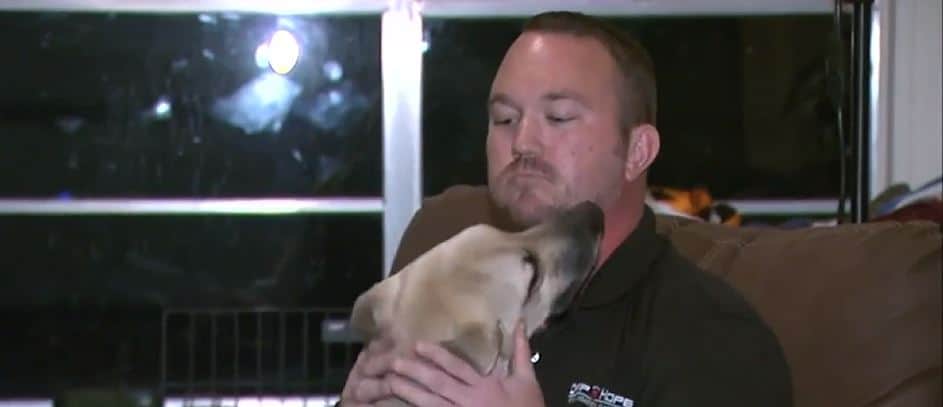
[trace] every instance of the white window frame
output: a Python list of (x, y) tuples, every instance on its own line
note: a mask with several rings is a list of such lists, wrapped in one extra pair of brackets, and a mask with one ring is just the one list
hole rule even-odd
[[(487, 16), (524, 16), (550, 9), (578, 9), (587, 13), (616, 16), (684, 15), (831, 14), (834, 3), (830, 0), (583, 0), (263, 0), (0, 0), (0, 10), (82, 11), (191, 13), (196, 12), (237, 12), (291, 14), (359, 14), (376, 15), (382, 18), (381, 58), (383, 105), (383, 197), (354, 198), (336, 197), (293, 199), (229, 199), (225, 198), (189, 199), (0, 199), (0, 215), (58, 216), (111, 214), (115, 215), (204, 214), (235, 215), (344, 214), (383, 214), (383, 269), (378, 276), (387, 277), (399, 241), (409, 221), (422, 202), (422, 144), (421, 121), (422, 17), (473, 18)], [(873, 35), (872, 40), (871, 124), (872, 174), (879, 173), (886, 164), (881, 162), (887, 141), (873, 138), (881, 118), (885, 117), (886, 94), (880, 93), (886, 73), (879, 70), (880, 56), (885, 54), (881, 35)], [(730, 203), (744, 214), (829, 214), (837, 208), (837, 200), (738, 200)], [(0, 401), (0, 406), (45, 406), (53, 404), (47, 400), (25, 400), (21, 401)], [(874, 33), (880, 33), (880, 19), (875, 14)], [(334, 401), (317, 399), (323, 405)]]
[[(102, 214), (144, 215), (159, 214), (383, 214), (383, 269), (380, 276), (387, 277), (402, 234), (422, 201), (422, 142), (421, 123), (422, 17), (473, 18), (487, 16), (524, 16), (551, 9), (576, 9), (593, 14), (613, 16), (831, 14), (834, 7), (833, 0), (681, 0), (663, 1), (641, 0), (607, 0), (585, 1), (559, 0), (190, 0), (0, 0), (0, 10), (84, 11), (189, 13), (200, 12), (240, 12), (286, 14), (358, 14), (377, 15), (382, 18), (381, 58), (383, 105), (383, 154), (384, 164), (382, 197), (364, 198), (336, 197), (296, 199), (75, 199), (63, 201), (56, 199), (0, 199), (0, 215), (79, 215)], [(818, 200), (740, 200), (730, 203), (744, 214), (830, 214), (837, 208), (837, 199)], [(881, 103), (876, 81), (872, 85), (872, 120), (877, 120)], [(872, 47), (879, 56), (882, 45), (878, 37)], [(871, 153), (873, 160), (882, 155)]]

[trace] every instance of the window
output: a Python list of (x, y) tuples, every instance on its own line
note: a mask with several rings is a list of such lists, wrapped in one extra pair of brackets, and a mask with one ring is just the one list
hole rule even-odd
[[(609, 19), (637, 36), (650, 52), (655, 63), (659, 97), (658, 126), (662, 136), (662, 148), (650, 174), (650, 184), (678, 188), (706, 187), (714, 197), (724, 199), (788, 199), (833, 198), (839, 195), (840, 172), (835, 114), (828, 93), (828, 77), (834, 64), (832, 16), (826, 14), (801, 14), (797, 15), (703, 16), (615, 18)], [(487, 127), (485, 104), (492, 80), (505, 50), (519, 33), (523, 18), (425, 18), (428, 49), (424, 55), (423, 109), (424, 165), (437, 170), (424, 172), (424, 192), (432, 195), (455, 183), (483, 184), (486, 180), (484, 146)]]
[[(392, 243), (420, 195), (433, 195), (456, 183), (485, 183), (485, 101), (495, 69), (523, 20), (514, 16), (536, 2), (501, 2), (495, 11), (479, 2), (427, 2), (423, 19), (428, 47), (422, 60), (422, 88), (410, 79), (381, 80), (383, 73), (418, 74), (407, 52), (381, 53), (381, 43), (420, 47), (418, 38), (380, 22), (386, 0), (345, 2), (351, 13), (326, 15), (196, 11), (100, 12), (0, 11), (0, 43), (8, 52), (0, 71), (6, 82), (0, 101), (0, 226), (9, 236), (0, 289), (0, 311), (7, 322), (6, 346), (18, 350), (0, 361), (0, 398), (68, 396), (84, 390), (121, 387), (153, 394), (158, 383), (173, 382), (172, 395), (204, 393), (257, 396), (302, 393), (338, 394), (355, 350), (333, 322), (380, 274)], [(828, 84), (835, 71), (831, 17), (820, 11), (781, 15), (612, 18), (639, 36), (653, 54), (658, 69), (663, 150), (651, 173), (653, 184), (681, 187), (704, 185), (719, 199), (832, 198), (838, 194), (838, 150)], [(113, 199), (121, 206), (133, 199), (158, 203), (142, 210), (77, 212), (80, 203)], [(315, 203), (340, 197), (366, 200), (363, 208), (338, 215), (319, 212)], [(53, 216), (25, 206), (38, 204), (72, 208)], [(423, 172), (411, 158), (421, 139)], [(271, 206), (309, 204), (301, 214)], [(807, 2), (782, 2), (784, 8), (820, 7)], [(227, 210), (230, 198), (240, 198), (238, 214)], [(173, 216), (163, 209), (180, 202), (185, 208)], [(411, 106), (421, 91), (423, 109)], [(14, 203), (29, 215), (6, 210)], [(221, 0), (199, 5), (232, 6)]]
[[(169, 326), (170, 372), (178, 383), (185, 378), (189, 327), (181, 318), (182, 310), (218, 310), (220, 362), (230, 355), (234, 339), (225, 333), (228, 310), (244, 310), (241, 342), (244, 349), (241, 372), (243, 380), (255, 379), (256, 334), (250, 310), (314, 308), (348, 308), (358, 293), (377, 280), (381, 264), (381, 224), (379, 215), (348, 216), (341, 217), (289, 216), (105, 216), (0, 218), (0, 229), (8, 232), (6, 255), (0, 262), (4, 271), (0, 291), (0, 307), (5, 323), (5, 345), (16, 350), (0, 360), (0, 370), (5, 378), (0, 386), (0, 399), (53, 393), (64, 388), (74, 390), (127, 383), (131, 388), (154, 389), (160, 381), (162, 311), (179, 313)], [(281, 371), (268, 349), (277, 348), (276, 314), (265, 314), (264, 342), (265, 358), (261, 371), (267, 389), (279, 383), (279, 372), (299, 373), (302, 361), (300, 348), (290, 348), (293, 357)], [(320, 345), (324, 315), (310, 314), (309, 377), (326, 378)], [(197, 318), (198, 354), (209, 354), (209, 314)], [(196, 371), (200, 383), (209, 379), (209, 360), (203, 357)], [(219, 389), (227, 390), (234, 370), (219, 369)], [(336, 367), (342, 359), (343, 348), (330, 349)], [(332, 377), (326, 391), (339, 391), (338, 377)], [(301, 328), (294, 318), (289, 326), (293, 333)], [(309, 390), (322, 390), (314, 382)]]
[[(82, 199), (133, 198), (159, 206), (177, 199), (188, 205), (206, 199), (361, 198), (379, 200), (383, 194), (382, 90), (380, 80), (380, 17), (375, 15), (279, 15), (248, 13), (65, 13), (0, 11), (3, 47), (10, 56), (0, 66), (6, 84), (0, 98), (0, 204), (23, 198), (69, 204)], [(0, 360), (0, 398), (67, 396), (82, 389), (113, 388), (121, 384), (152, 392), (162, 380), (162, 334), (169, 349), (168, 380), (213, 380), (203, 361), (190, 378), (186, 368), (188, 335), (209, 325), (205, 318), (191, 325), (177, 318), (163, 326), (162, 312), (242, 310), (250, 320), (252, 310), (345, 308), (382, 274), (384, 229), (382, 210), (342, 214), (301, 213), (212, 214), (195, 207), (182, 214), (98, 213), (90, 216), (65, 213), (58, 216), (0, 215), (0, 228), (10, 236), (1, 266), (0, 306), (6, 322), (5, 344), (18, 351)], [(238, 333), (221, 326), (219, 346), (232, 346), (234, 334), (242, 339), (242, 372), (237, 376), (219, 371), (220, 390), (228, 390), (223, 384), (256, 380), (250, 385), (233, 386), (233, 391), (298, 391), (275, 386), (299, 374), (303, 361), (310, 369), (305, 376), (318, 378), (307, 390), (336, 394), (346, 372), (334, 370), (350, 349), (321, 350), (324, 315), (309, 315), (311, 352), (304, 360), (296, 351), (286, 366), (270, 365), (273, 328), (268, 314), (261, 331), (246, 321)], [(255, 370), (253, 346), (266, 352), (262, 369)], [(334, 367), (325, 363), (326, 355), (334, 356)]]
[[(382, 123), (379, 48), (379, 19), (375, 16), (283, 16), (223, 13), (174, 14), (2, 12), (3, 49), (17, 58), (5, 58), (0, 73), (7, 81), (0, 98), (0, 195), (7, 197), (245, 197), (382, 196)], [(275, 69), (291, 70), (280, 76)]]

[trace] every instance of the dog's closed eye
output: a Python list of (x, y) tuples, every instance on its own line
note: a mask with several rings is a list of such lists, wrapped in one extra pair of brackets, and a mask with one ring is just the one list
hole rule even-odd
[(522, 260), (525, 264), (526, 268), (530, 270), (530, 280), (528, 285), (527, 294), (524, 301), (526, 303), (536, 291), (540, 278), (539, 266), (540, 267), (539, 261), (536, 255), (530, 251), (525, 251)]

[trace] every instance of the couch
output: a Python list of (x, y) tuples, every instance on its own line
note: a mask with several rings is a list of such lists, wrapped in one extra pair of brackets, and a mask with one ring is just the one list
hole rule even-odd
[(799, 407), (852, 406), (939, 406), (943, 404), (941, 366), (941, 322), (942, 246), (940, 225), (930, 222), (881, 222), (788, 230), (756, 227), (733, 227), (661, 214), (657, 216), (657, 231), (671, 239), (681, 252), (709, 272), (719, 274), (742, 292), (771, 326), (780, 339), (793, 375), (795, 405)]
[[(943, 406), (941, 366), (941, 332), (943, 277), (943, 232), (940, 225), (931, 221), (889, 221), (816, 227), (733, 226), (660, 212), (656, 216), (657, 232), (669, 238), (680, 252), (708, 272), (718, 274), (743, 293), (778, 336), (791, 369), (795, 407), (862, 407)], [(393, 269), (403, 266), (403, 261), (420, 255), (416, 252), (450, 237), (472, 223), (493, 221), (484, 187), (456, 186), (426, 200), (417, 217), (421, 219), (423, 233), (412, 235), (413, 244), (400, 246)]]

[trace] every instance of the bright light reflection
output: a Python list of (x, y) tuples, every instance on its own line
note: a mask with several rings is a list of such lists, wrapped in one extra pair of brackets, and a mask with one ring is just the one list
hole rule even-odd
[(278, 30), (273, 35), (268, 44), (267, 51), (268, 63), (274, 72), (283, 75), (291, 71), (299, 60), (300, 52), (300, 47), (294, 36), (289, 32), (285, 30)]

